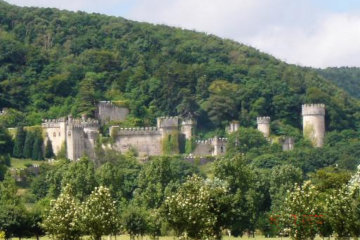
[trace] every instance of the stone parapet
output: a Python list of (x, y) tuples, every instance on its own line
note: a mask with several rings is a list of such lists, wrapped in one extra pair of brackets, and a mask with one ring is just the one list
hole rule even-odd
[(302, 114), (303, 116), (312, 115), (320, 115), (325, 116), (325, 104), (303, 104), (302, 107)]
[(271, 118), (267, 116), (263, 117), (257, 117), (257, 124), (270, 124), (270, 122)]

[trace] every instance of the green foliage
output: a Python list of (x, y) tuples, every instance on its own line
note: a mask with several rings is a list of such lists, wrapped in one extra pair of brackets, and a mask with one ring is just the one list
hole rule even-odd
[(272, 169), (270, 177), (270, 185), (269, 192), (271, 197), (272, 205), (272, 210), (275, 211), (279, 210), (281, 206), (282, 206), (288, 191), (292, 191), (296, 184), (301, 184), (303, 179), (302, 173), (301, 169), (298, 168), (291, 165), (280, 165), (282, 166), (277, 166)]
[(7, 129), (4, 127), (0, 125), (0, 155), (8, 154), (12, 153), (13, 144), (12, 139)]
[(62, 173), (63, 175), (61, 182), (62, 188), (68, 185), (72, 185), (72, 190), (75, 197), (82, 201), (90, 194), (97, 185), (95, 174), (94, 164), (87, 157), (83, 157), (78, 161), (71, 163), (67, 169)]
[(0, 89), (3, 94), (0, 99), (0, 105), (18, 111), (10, 121), (5, 121), (13, 127), (22, 122), (27, 125), (39, 124), (42, 118), (55, 118), (69, 114), (78, 115), (82, 113), (93, 114), (95, 102), (101, 99), (128, 101), (132, 116), (137, 119), (146, 119), (145, 124), (151, 122), (154, 116), (167, 115), (196, 116), (201, 126), (207, 130), (223, 127), (229, 119), (240, 118), (242, 126), (254, 126), (254, 119), (258, 114), (270, 116), (294, 127), (299, 127), (301, 123), (300, 109), (302, 103), (319, 98), (327, 105), (329, 130), (356, 129), (359, 119), (359, 101), (351, 97), (322, 77), (313, 69), (289, 65), (255, 49), (232, 41), (201, 33), (163, 26), (135, 22), (119, 18), (95, 14), (75, 13), (53, 9), (21, 8), (1, 2), (0, 42)]
[(170, 134), (166, 134), (162, 140), (162, 150), (163, 154), (168, 155), (174, 154), (178, 154), (180, 151), (179, 144), (180, 138), (179, 133), (178, 131), (174, 131)]
[(195, 174), (187, 180), (178, 190), (175, 194), (169, 196), (165, 201), (163, 207), (164, 215), (169, 224), (176, 232), (177, 236), (181, 236), (187, 239), (220, 239), (222, 228), (226, 227), (230, 202), (230, 198), (226, 195), (228, 190), (226, 182), (218, 180), (204, 180)]
[(360, 98), (360, 69), (355, 67), (342, 67), (338, 68), (334, 67), (335, 68), (318, 69), (317, 72), (324, 77), (332, 82), (339, 87), (344, 89), (345, 90), (351, 95), (355, 97)]
[(244, 153), (244, 154), (250, 151), (255, 151), (260, 148), (265, 146), (269, 144), (268, 143), (267, 141), (264, 137), (262, 133), (255, 129), (249, 128), (240, 127), (239, 130), (229, 135), (228, 142), (226, 147), (228, 155), (232, 155), (240, 153)]
[(45, 158), (53, 158), (54, 156), (54, 154), (52, 144), (49, 138), (48, 138), (46, 143), (45, 150)]
[(119, 229), (118, 218), (116, 209), (115, 202), (111, 197), (109, 189), (102, 186), (95, 188), (88, 198), (81, 206), (81, 223), (85, 234), (89, 234), (93, 240), (101, 240), (101, 236), (113, 234), (116, 235)]
[(41, 133), (42, 132), (36, 132), (34, 136), (35, 139), (34, 140), (32, 151), (32, 159), (35, 160), (42, 160), (44, 158), (43, 151), (43, 139)]
[(315, 188), (310, 181), (306, 181), (302, 186), (296, 184), (293, 192), (289, 193), (284, 203), (281, 211), (279, 220), (283, 228), (290, 228), (290, 236), (294, 239), (298, 240), (307, 239), (314, 239), (316, 235), (323, 220), (323, 210), (319, 201), (319, 195)]
[(138, 188), (135, 192), (134, 201), (138, 204), (136, 205), (144, 206), (147, 208), (159, 208), (165, 198), (165, 194), (175, 191), (179, 185), (185, 181), (187, 177), (199, 172), (197, 168), (193, 165), (189, 163), (184, 161), (178, 157), (163, 156), (154, 158), (143, 167), (138, 176)]
[(26, 136), (24, 144), (23, 155), (26, 158), (32, 158), (33, 149), (34, 143), (34, 138), (35, 140), (34, 133), (31, 131), (26, 131)]
[(101, 185), (105, 186), (110, 189), (111, 194), (118, 199), (124, 198), (129, 201), (133, 196), (133, 193), (137, 186), (137, 178), (141, 169), (141, 167), (135, 158), (131, 156), (125, 156), (118, 153), (114, 151), (106, 151), (103, 159), (105, 163), (99, 167), (96, 171), (96, 176), (97, 182)]
[(21, 126), (17, 128), (15, 139), (14, 143), (13, 156), (17, 158), (22, 158), (23, 156), (24, 145), (26, 136), (26, 132), (25, 132), (23, 127)]
[(80, 239), (81, 233), (80, 224), (80, 219), (81, 217), (79, 207), (79, 203), (72, 194), (71, 186), (69, 185), (64, 188), (64, 190), (57, 199), (51, 202), (51, 207), (48, 213), (44, 216), (44, 220), (42, 226), (46, 231), (50, 235), (56, 239), (63, 240), (73, 240)]
[(148, 218), (146, 210), (142, 208), (140, 208), (132, 206), (128, 206), (122, 216), (122, 220), (121, 221), (123, 226), (126, 231), (130, 236), (130, 239), (135, 239), (135, 237), (145, 235), (148, 230)]

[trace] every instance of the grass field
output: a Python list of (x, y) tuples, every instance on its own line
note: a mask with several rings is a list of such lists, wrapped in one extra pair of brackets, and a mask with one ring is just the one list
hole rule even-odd
[(45, 161), (36, 161), (29, 159), (23, 159), (11, 158), (11, 167), (15, 168), (20, 169), (26, 168), (26, 165), (31, 164), (39, 164), (37, 165), (44, 163), (48, 163)]

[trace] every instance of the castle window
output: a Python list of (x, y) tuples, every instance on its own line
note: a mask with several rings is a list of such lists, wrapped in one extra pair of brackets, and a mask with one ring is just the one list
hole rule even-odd
[(223, 146), (221, 146), (221, 153), (225, 152), (224, 151)]
[(60, 131), (58, 134), (59, 138), (61, 135)]
[(56, 137), (56, 132), (54, 132), (53, 135), (53, 137)]
[(70, 138), (71, 135), (71, 131), (68, 131), (68, 135)]

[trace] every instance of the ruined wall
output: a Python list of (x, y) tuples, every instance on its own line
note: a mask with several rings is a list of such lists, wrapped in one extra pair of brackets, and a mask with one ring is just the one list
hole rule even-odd
[(66, 138), (66, 120), (65, 118), (62, 118), (58, 119), (43, 120), (42, 127), (44, 129), (45, 133), (45, 137), (44, 144), (46, 144), (48, 139), (51, 141), (54, 154), (57, 155), (61, 149), (61, 148), (65, 142)]
[(100, 101), (98, 105), (96, 114), (96, 118), (100, 121), (101, 125), (110, 121), (124, 121), (129, 113), (129, 109), (125, 107), (120, 107), (109, 101)]
[(139, 156), (153, 156), (162, 154), (162, 133), (158, 129), (154, 127), (138, 128), (120, 128), (116, 126), (110, 127), (110, 135), (114, 140), (113, 149), (124, 153), (133, 148), (137, 150)]

